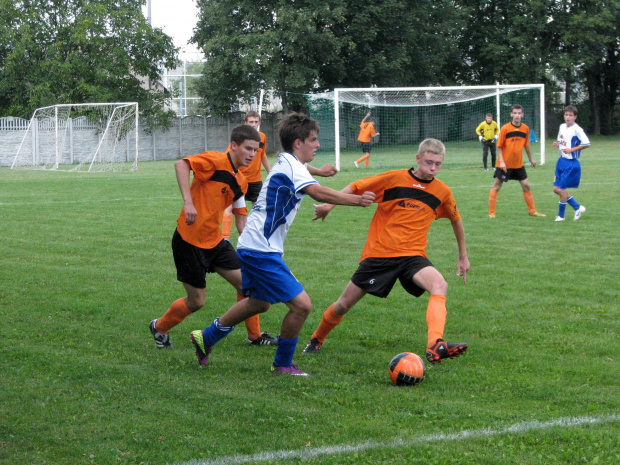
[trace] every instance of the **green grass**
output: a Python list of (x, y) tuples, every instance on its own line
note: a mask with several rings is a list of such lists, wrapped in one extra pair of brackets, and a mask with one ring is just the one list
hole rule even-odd
[[(295, 359), (312, 378), (273, 377), (268, 370), (275, 349), (247, 346), (243, 327), (217, 345), (208, 367), (198, 367), (187, 333), (205, 326), (235, 301), (229, 285), (213, 274), (207, 280), (207, 306), (170, 332), (175, 350), (157, 351), (147, 327), (150, 320), (160, 316), (172, 301), (184, 295), (175, 273), (169, 244), (181, 204), (171, 162), (142, 163), (138, 173), (99, 174), (13, 171), (0, 168), (0, 356), (0, 464), (152, 464), (217, 461), (221, 463), (426, 464), (608, 464), (620, 462), (620, 336), (619, 280), (620, 168), (616, 155), (619, 138), (593, 138), (593, 147), (584, 152), (582, 186), (573, 193), (588, 209), (581, 221), (554, 222), (558, 199), (552, 192), (555, 152), (549, 145), (546, 165), (528, 171), (537, 208), (548, 218), (529, 218), (518, 183), (509, 181), (499, 194), (496, 220), (486, 215), (492, 173), (480, 170), (480, 154), (449, 152), (439, 178), (451, 185), (465, 223), (471, 269), (467, 285), (455, 276), (457, 249), (449, 221), (439, 220), (430, 228), (428, 255), (449, 282), (447, 339), (468, 342), (471, 348), (462, 358), (427, 367), (427, 380), (414, 388), (392, 386), (386, 369), (391, 357), (404, 350), (423, 354), (426, 341), (425, 310), (428, 296), (414, 299), (397, 286), (387, 300), (367, 296), (345, 317), (316, 356), (297, 355)], [(337, 207), (324, 223), (312, 222), (312, 199), (305, 200), (287, 239), (285, 259), (313, 300), (314, 309), (302, 331), (300, 345), (305, 344), (324, 311), (339, 295), (355, 270), (373, 209)], [(373, 152), (370, 170), (356, 170), (351, 163), (359, 153), (344, 153), (339, 175), (318, 181), (338, 189), (363, 176), (414, 165), (411, 152)], [(262, 329), (276, 334), (286, 309), (281, 303), (262, 316)], [(318, 154), (315, 166), (332, 160), (328, 154)]]

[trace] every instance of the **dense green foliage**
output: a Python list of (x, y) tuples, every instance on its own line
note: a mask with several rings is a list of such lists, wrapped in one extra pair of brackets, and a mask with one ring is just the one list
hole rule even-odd
[[(207, 61), (199, 89), (207, 110), (213, 113), (226, 113), (240, 100), (247, 101), (261, 89), (276, 89), (283, 98), (286, 111), (292, 93), (330, 90), (336, 87), (461, 85), (532, 83), (545, 83), (551, 91), (566, 90), (568, 102), (589, 102), (592, 121), (589, 130), (594, 134), (611, 134), (618, 130), (618, 122), (613, 117), (617, 104), (620, 81), (620, 0), (594, 1), (537, 0), (525, 2), (506, 0), (483, 2), (476, 0), (377, 0), (369, 3), (347, 0), (306, 1), (296, 2), (255, 0), (199, 0), (200, 18), (193, 41), (205, 51)], [(294, 109), (299, 102), (291, 102)]]
[(170, 96), (163, 88), (149, 85), (158, 81), (160, 66), (173, 67), (177, 64), (176, 51), (170, 37), (148, 25), (141, 10), (142, 0), (106, 0), (26, 1), (0, 0), (0, 114), (29, 118), (35, 108), (61, 103), (138, 101), (141, 112), (149, 124), (157, 124), (167, 120), (163, 107)]
[[(527, 170), (538, 209), (549, 216), (529, 218), (518, 183), (511, 181), (501, 189), (495, 221), (486, 215), (492, 174), (480, 170), (480, 152), (462, 153), (450, 147), (439, 177), (451, 186), (464, 221), (471, 268), (466, 285), (456, 275), (457, 248), (449, 222), (443, 218), (431, 226), (427, 253), (449, 283), (446, 339), (470, 343), (466, 355), (428, 367), (425, 381), (411, 389), (391, 385), (387, 363), (402, 350), (423, 353), (426, 343), (426, 295), (414, 300), (397, 284), (387, 300), (367, 296), (343, 319), (316, 356), (297, 353), (294, 361), (313, 376), (305, 379), (270, 374), (274, 347), (248, 347), (243, 324), (214, 348), (209, 367), (198, 366), (188, 332), (204, 327), (236, 301), (233, 289), (218, 276), (207, 277), (207, 306), (170, 331), (174, 350), (156, 350), (147, 325), (185, 292), (177, 281), (169, 243), (182, 202), (171, 161), (142, 163), (138, 173), (67, 173), (0, 169), (0, 316), (2, 323), (0, 355), (0, 464), (108, 465), (172, 464), (270, 464), (559, 465), (620, 463), (619, 261), (620, 237), (617, 232), (620, 221), (617, 155), (618, 138), (592, 137), (593, 144), (582, 156), (583, 178), (575, 197), (588, 208), (581, 221), (553, 222), (559, 199), (552, 191), (553, 163)], [(338, 297), (356, 268), (374, 208), (337, 207), (324, 222), (312, 222), (312, 200), (305, 198), (287, 237), (285, 259), (312, 299), (313, 310), (302, 330), (300, 345), (307, 341), (325, 309)], [(373, 156), (370, 170), (354, 169), (355, 154), (346, 154), (343, 171), (320, 182), (338, 189), (361, 177), (412, 164), (412, 152), (400, 149)], [(262, 329), (276, 334), (287, 309), (280, 303), (261, 316)], [(317, 155), (316, 167), (334, 158), (328, 153)]]

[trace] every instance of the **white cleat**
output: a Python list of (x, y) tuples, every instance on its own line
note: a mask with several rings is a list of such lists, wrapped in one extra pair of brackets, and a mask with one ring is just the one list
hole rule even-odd
[(354, 161), (354, 164), (356, 168), (359, 168), (359, 166), (357, 161)]
[(574, 221), (578, 220), (581, 218), (582, 214), (586, 212), (586, 208), (582, 205), (575, 211)]
[(564, 217), (556, 216), (555, 221), (556, 222), (566, 221), (565, 220), (565, 218)]

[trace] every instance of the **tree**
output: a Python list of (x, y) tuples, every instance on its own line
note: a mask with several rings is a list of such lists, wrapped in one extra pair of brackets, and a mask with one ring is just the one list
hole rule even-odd
[(260, 89), (273, 89), (280, 91), (284, 108), (288, 111), (290, 93), (306, 92), (319, 84), (321, 69), (337, 59), (341, 47), (333, 33), (333, 25), (343, 21), (344, 17), (338, 0), (321, 2), (276, 0), (198, 0), (199, 19), (192, 41), (204, 51), (206, 59), (202, 78), (197, 87), (210, 113), (225, 114), (235, 108), (239, 101), (248, 102), (259, 93)]
[(166, 123), (168, 114), (164, 107), (171, 94), (165, 90), (152, 84), (159, 80), (160, 66), (173, 67), (178, 64), (177, 51), (169, 37), (160, 30), (151, 28), (146, 22), (141, 10), (142, 0), (0, 0), (0, 112), (14, 116), (29, 117), (35, 108), (60, 103), (137, 101), (149, 125)]
[(570, 102), (571, 89), (570, 84), (580, 84), (587, 89), (592, 134), (614, 134), (619, 128), (613, 116), (618, 103), (620, 80), (620, 0), (581, 0), (567, 1), (558, 1), (552, 23), (557, 30), (559, 55), (552, 62), (553, 68), (558, 75), (564, 77), (567, 83), (567, 103)]
[(198, 0), (199, 20), (192, 41), (205, 51), (206, 61), (198, 89), (211, 113), (228, 113), (241, 102), (248, 102), (263, 89), (274, 89), (281, 94), (285, 111), (295, 93), (319, 92), (345, 86), (350, 87), (419, 85), (445, 82), (446, 70), (455, 49), (449, 30), (457, 24), (452, 2), (445, 0), (416, 0), (414, 9), (409, 0), (375, 0), (371, 2), (360, 2), (356, 0), (297, 1), (237, 0)]

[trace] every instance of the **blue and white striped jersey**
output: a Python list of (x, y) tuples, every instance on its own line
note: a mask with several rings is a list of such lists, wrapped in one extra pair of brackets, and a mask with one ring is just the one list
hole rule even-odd
[(557, 140), (559, 144), (559, 153), (561, 157), (569, 159), (575, 159), (580, 158), (581, 150), (566, 154), (562, 150), (565, 148), (573, 148), (581, 145), (586, 146), (590, 145), (589, 139), (581, 127), (576, 123), (568, 127), (564, 122), (560, 127)]
[(301, 163), (295, 156), (286, 152), (282, 152), (266, 179), (256, 202), (248, 217), (247, 223), (238, 241), (237, 249), (246, 249), (264, 252), (277, 252), (283, 255), (283, 244), (290, 226), (294, 219), (305, 194), (302, 189), (311, 184), (318, 184), (308, 171), (306, 165)]

